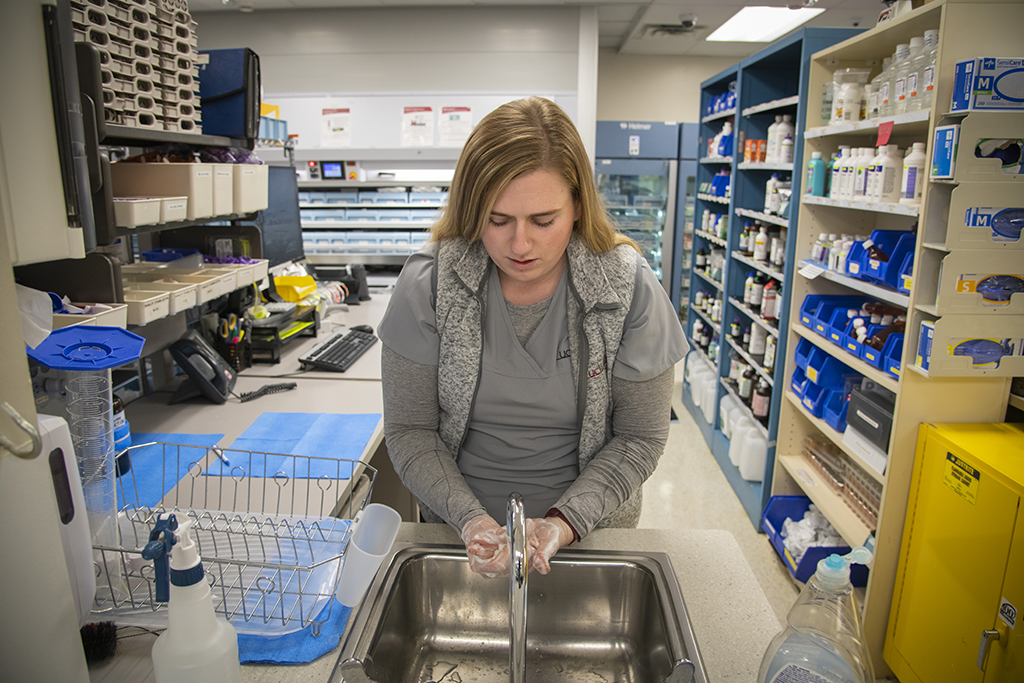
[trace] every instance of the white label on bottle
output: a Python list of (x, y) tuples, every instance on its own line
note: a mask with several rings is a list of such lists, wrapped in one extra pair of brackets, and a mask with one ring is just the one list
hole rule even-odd
[(894, 99), (897, 101), (901, 101), (905, 99), (906, 89), (906, 78), (901, 78), (896, 80), (895, 87), (895, 95)]
[(934, 86), (934, 66), (929, 66), (925, 68), (923, 78), (923, 87), (925, 91), (929, 91), (933, 90)]
[(887, 105), (889, 102), (889, 81), (882, 82), (880, 100), (883, 105)]
[(918, 94), (918, 74), (915, 72), (908, 75), (907, 84), (907, 89), (909, 97), (916, 97)]
[(125, 413), (122, 410), (121, 412), (113, 413), (113, 418), (112, 425), (115, 430), (121, 427), (123, 427), (126, 423)]
[(829, 679), (824, 677), (809, 669), (794, 663), (788, 663), (773, 677), (769, 683), (831, 683)]
[(763, 396), (760, 394), (755, 393), (752, 398), (752, 404), (751, 408), (755, 417), (767, 417), (769, 407), (770, 395)]

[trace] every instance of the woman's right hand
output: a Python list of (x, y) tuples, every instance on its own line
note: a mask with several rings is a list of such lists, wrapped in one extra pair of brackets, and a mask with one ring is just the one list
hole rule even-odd
[(486, 578), (494, 578), (509, 574), (510, 564), (510, 552), (506, 530), (488, 515), (480, 515), (469, 520), (462, 529), (461, 538), (466, 546), (470, 567), (472, 571)]

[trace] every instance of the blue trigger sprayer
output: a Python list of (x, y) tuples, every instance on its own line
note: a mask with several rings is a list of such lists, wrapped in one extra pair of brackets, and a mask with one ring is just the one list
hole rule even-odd
[(168, 602), (168, 628), (157, 639), (151, 649), (156, 683), (236, 683), (240, 681), (240, 666), (236, 631), (228, 621), (215, 615), (210, 589), (197, 548), (189, 534), (193, 521), (183, 514), (181, 522), (175, 513), (161, 514), (142, 553), (143, 558), (153, 560), (156, 580), (156, 602)]
[(868, 564), (874, 556), (866, 547), (858, 546), (843, 556), (833, 554), (819, 562), (815, 573), (807, 582), (796, 602), (787, 615), (785, 628), (772, 639), (762, 659), (756, 683), (874, 683), (875, 679), (860, 620), (860, 615), (850, 578), (850, 563)]

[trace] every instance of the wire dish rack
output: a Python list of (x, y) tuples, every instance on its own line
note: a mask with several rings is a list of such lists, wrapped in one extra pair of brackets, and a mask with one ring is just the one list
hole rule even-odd
[(314, 636), (330, 617), (352, 524), (370, 496), (377, 470), (360, 461), (150, 442), (127, 449), (132, 468), (118, 478), (118, 547), (94, 546), (97, 584), (93, 615), (122, 624), (162, 629), (167, 626), (166, 604), (155, 602), (155, 569), (141, 554), (161, 513), (186, 515), (193, 520), (192, 532), (211, 588), (215, 610), (230, 620), (239, 633), (278, 636), (311, 626)]

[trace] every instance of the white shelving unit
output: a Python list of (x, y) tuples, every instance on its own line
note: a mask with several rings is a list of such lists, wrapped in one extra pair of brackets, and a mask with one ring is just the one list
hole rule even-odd
[(735, 116), (736, 112), (736, 108), (734, 106), (733, 108), (709, 115), (707, 115), (701, 118), (702, 123), (718, 120)]
[[(983, 259), (990, 249), (1014, 249), (1024, 261), (1022, 246), (990, 247), (954, 228), (964, 206), (1019, 206), (996, 203), (1000, 190), (1022, 187), (989, 175), (984, 183), (967, 177), (967, 168), (976, 166), (960, 149), (964, 175), (950, 183), (928, 182), (920, 206), (845, 202), (803, 195), (800, 202), (795, 239), (797, 270), (806, 268), (818, 233), (865, 234), (875, 229), (909, 230), (918, 222), (910, 295), (820, 268), (811, 268), (794, 278), (786, 294), (791, 310), (799, 310), (806, 296), (813, 294), (862, 294), (907, 309), (907, 326), (898, 378), (874, 367), (801, 324), (795, 315), (782, 333), (789, 337), (783, 360), (786, 396), (779, 419), (772, 495), (807, 495), (849, 544), (873, 543), (874, 556), (863, 606), (863, 622), (876, 678), (891, 674), (883, 654), (906, 513), (919, 425), (925, 422), (1001, 422), (1005, 415), (1010, 377), (971, 371), (969, 357), (958, 370), (916, 372), (917, 338), (921, 323), (927, 320), (966, 331), (1016, 322), (1018, 338), (1024, 325), (1021, 315), (994, 314), (978, 309), (977, 315), (938, 316), (947, 300), (936, 296), (943, 285), (937, 274), (945, 260), (968, 250)], [(805, 130), (801, 163), (805, 165), (816, 150), (826, 158), (842, 144), (861, 147), (876, 145), (880, 125), (892, 123), (890, 141), (904, 149), (914, 142), (926, 142), (930, 154), (935, 126), (974, 119), (981, 124), (999, 114), (945, 119), (953, 89), (953, 65), (959, 60), (986, 54), (1007, 54), (1019, 49), (1018, 27), (1024, 25), (1024, 3), (935, 0), (905, 15), (815, 54), (811, 59), (808, 110), (821, 111), (821, 91), (835, 69), (880, 63), (898, 44), (937, 28), (940, 42), (935, 98), (931, 109), (836, 126), (812, 127)], [(796, 369), (795, 349), (802, 339), (894, 393), (896, 402), (884, 473), (878, 471), (826, 421), (812, 415), (791, 390), (789, 379)], [(879, 517), (874, 531), (855, 515), (842, 498), (825, 484), (801, 453), (807, 435), (830, 442), (843, 451), (854, 466), (883, 487)], [(989, 125), (990, 137), (998, 137), (1006, 128)], [(1024, 128), (1024, 116), (1016, 114), (1018, 132)]]
[(736, 215), (787, 228), (789, 227), (789, 219), (784, 217), (748, 209), (738, 208), (735, 211)]

